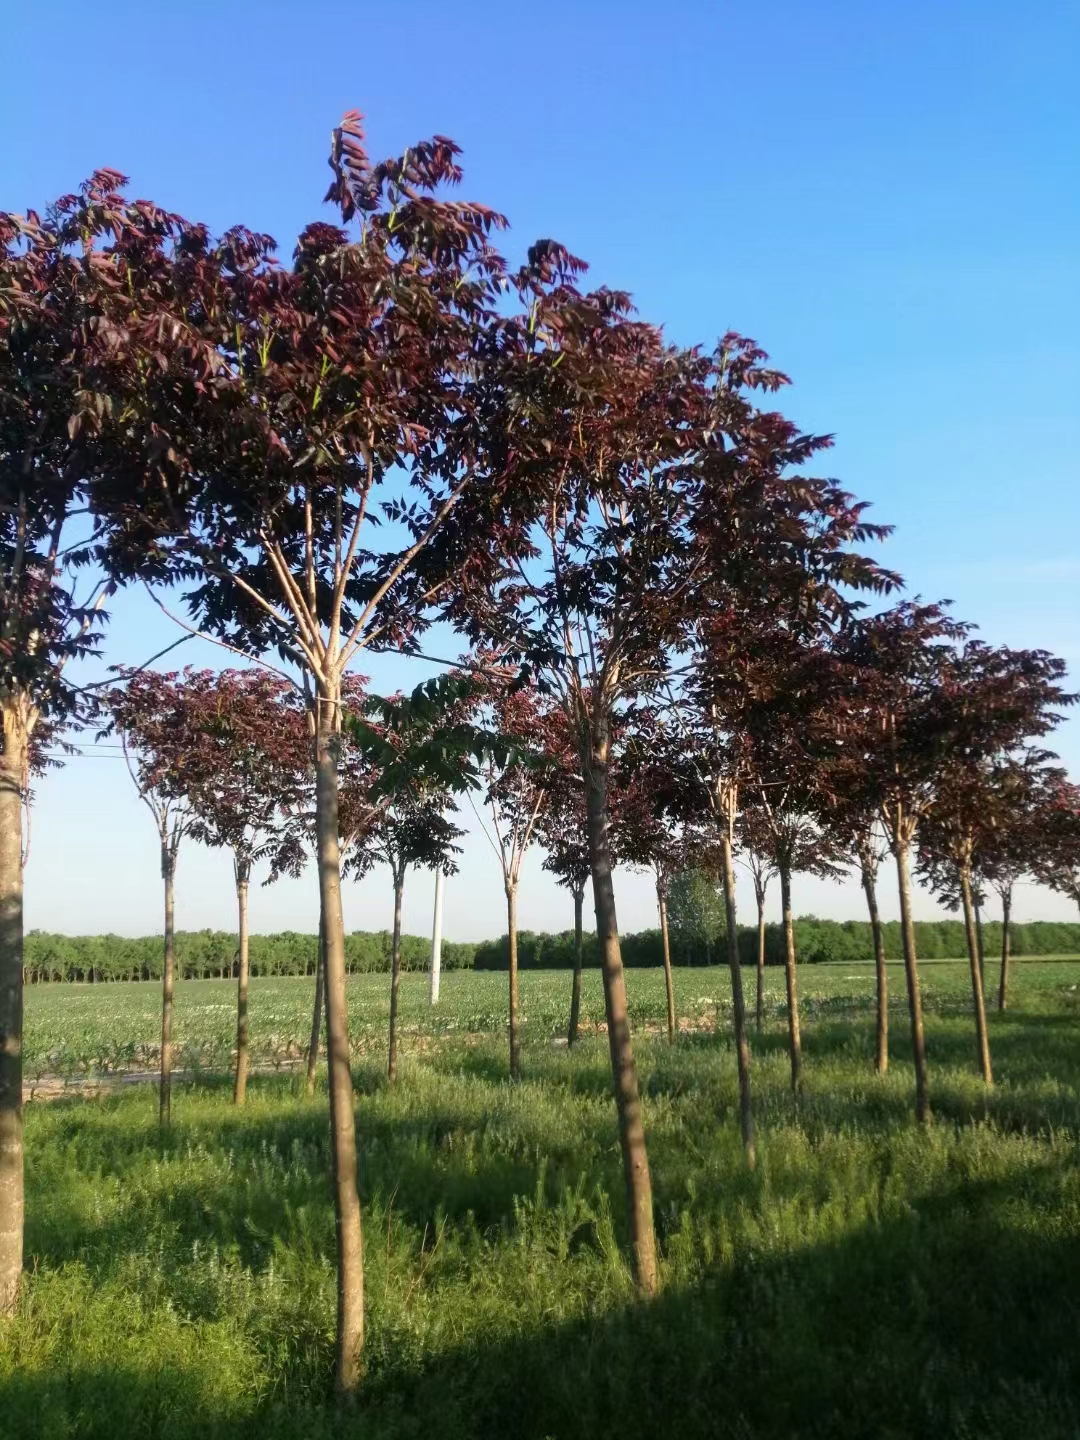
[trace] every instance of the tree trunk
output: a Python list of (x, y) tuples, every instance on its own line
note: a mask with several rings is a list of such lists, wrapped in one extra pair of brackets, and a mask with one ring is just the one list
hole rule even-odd
[(927, 1079), (926, 1052), (914, 930), (911, 908), (911, 886), (908, 840), (899, 840), (894, 847), (897, 868), (902, 937), (912, 1036), (916, 1097), (916, 1116), (920, 1123), (929, 1124), (932, 1120)]
[(357, 1173), (357, 1153), (350, 1060), (345, 972), (344, 927), (341, 899), (337, 772), (330, 726), (336, 727), (338, 691), (321, 691), (317, 704), (316, 747), (316, 822), (321, 911), (325, 926), (325, 944), (328, 1071), (337, 1255), (337, 1335), (335, 1387), (340, 1395), (349, 1396), (359, 1385), (364, 1334), (364, 1276), (362, 1226)]
[(172, 1017), (174, 989), (175, 954), (174, 923), (176, 852), (164, 838), (161, 845), (161, 868), (164, 885), (164, 935), (159, 1097), (159, 1126), (167, 1127), (171, 1120)]
[(797, 990), (796, 958), (791, 899), (791, 869), (785, 864), (780, 866), (783, 927), (785, 942), (785, 974), (788, 1016), (789, 1048), (792, 1090), (797, 1092), (801, 1084), (801, 1037)]
[(4, 747), (0, 762), (0, 1317), (15, 1311), (22, 1273), (24, 1193), (22, 1107), (23, 959), (23, 881), (22, 826), (23, 786), (27, 740), (22, 726), (12, 723), (18, 719), (9, 712), (4, 715)]
[(518, 967), (517, 898), (517, 883), (516, 879), (508, 881), (506, 888), (508, 931), (509, 1007), (509, 1060), (511, 1081), (517, 1082), (521, 1076), (520, 1041), (518, 1019), (519, 997)]
[(320, 915), (319, 932), (316, 965), (315, 988), (311, 1032), (309, 1044), (306, 1079), (306, 1089), (309, 1096), (314, 1094), (323, 1019), (325, 984), (325, 950), (323, 922)]
[(973, 886), (972, 895), (976, 940), (981, 987), (985, 993), (985, 951), (982, 918), (982, 906)]
[(967, 944), (971, 974), (978, 1060), (983, 1080), (988, 1087), (993, 1083), (987, 1028), (982, 970), (975, 922), (970, 869), (965, 864), (958, 867)]
[(248, 935), (248, 906), (250, 862), (245, 860), (236, 863), (236, 884), (238, 907), (237, 1047), (234, 1093), (234, 1101), (238, 1106), (245, 1103), (249, 1062), (248, 1025), (249, 940)]
[(394, 872), (394, 910), (392, 940), (388, 1062), (387, 1074), (390, 1082), (395, 1082), (397, 1071), (397, 1021), (400, 979), (400, 951), (404, 865)]
[(756, 1027), (759, 1035), (763, 1028), (764, 1014), (765, 957), (766, 951), (766, 929), (764, 908), (765, 896), (763, 890), (756, 888), (757, 917), (756, 999)]
[(583, 910), (584, 894), (583, 890), (573, 890), (575, 919), (574, 924), (575, 945), (571, 1003), (568, 1036), (568, 1046), (574, 1045), (578, 1038), (582, 981), (583, 953)]
[(741, 1131), (747, 1163), (751, 1170), (756, 1167), (756, 1148), (750, 1086), (750, 1053), (747, 1032), (738, 943), (734, 868), (730, 836), (725, 828), (721, 838), (722, 877), (725, 902), (726, 942), (731, 981), (733, 1005), (733, 1022), (738, 1068)]
[(661, 929), (666, 991), (668, 1043), (674, 1043), (675, 1033), (675, 1011), (667, 907), (667, 901), (660, 884), (658, 883), (657, 892)]
[(1011, 944), (1010, 927), (1011, 903), (1011, 891), (1006, 891), (1002, 896), (1002, 909), (1003, 913), (1002, 928), (1001, 968), (1000, 973), (998, 999), (998, 1008), (1001, 1013), (1007, 1009), (1007, 986)]
[(877, 1010), (876, 1019), (876, 1069), (879, 1074), (886, 1074), (888, 1067), (888, 986), (883, 931), (876, 896), (875, 880), (867, 868), (861, 868), (861, 878), (870, 918), (875, 961)]
[(435, 873), (435, 889), (430, 976), (430, 1004), (434, 1005), (439, 1002), (441, 982), (441, 960), (444, 876), (443, 870), (440, 866)]
[(601, 961), (610, 1057), (617, 1110), (627, 1198), (627, 1210), (635, 1277), (639, 1291), (650, 1296), (658, 1287), (652, 1193), (636, 1067), (633, 1053), (613, 887), (608, 806), (608, 734), (606, 725), (594, 728), (585, 760), (588, 840), (593, 886), (597, 934)]

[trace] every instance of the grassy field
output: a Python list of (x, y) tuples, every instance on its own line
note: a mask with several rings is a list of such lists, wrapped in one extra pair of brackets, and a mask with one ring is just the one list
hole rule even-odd
[[(282, 1071), (256, 1078), (242, 1114), (213, 1070), (228, 1067), (234, 993), (226, 981), (177, 986), (177, 1033), (192, 1080), (176, 1089), (172, 1134), (159, 1138), (152, 1085), (97, 1099), (74, 1096), (27, 1107), (29, 1280), (21, 1313), (0, 1335), (0, 1436), (420, 1437), (850, 1436), (1074, 1437), (1080, 1433), (1080, 962), (1017, 964), (1011, 1012), (990, 1017), (997, 1086), (987, 1095), (976, 1076), (966, 965), (939, 962), (924, 969), (935, 1127), (921, 1134), (912, 1125), (902, 973), (893, 967), (892, 1071), (884, 1080), (872, 1074), (872, 974), (868, 966), (802, 970), (806, 1088), (797, 1103), (788, 1090), (780, 974), (770, 973), (770, 1016), (753, 1053), (760, 1168), (747, 1174), (738, 1142), (726, 978), (720, 970), (676, 972), (679, 1008), (689, 1025), (673, 1048), (662, 1038), (663, 976), (629, 972), (662, 1250), (663, 1294), (651, 1305), (634, 1304), (623, 1252), (622, 1183), (604, 1036), (591, 1033), (573, 1055), (552, 1042), (564, 1025), (569, 975), (524, 973), (525, 1081), (505, 1082), (504, 976), (448, 974), (438, 1015), (427, 1009), (424, 977), (405, 978), (403, 1075), (392, 1090), (382, 1079), (387, 977), (350, 981), (367, 1250), (368, 1368), (360, 1406), (341, 1416), (328, 1399), (335, 1303), (325, 1092), (310, 1103), (284, 1064), (307, 1037), (311, 981), (279, 979), (252, 982), (252, 1029), (257, 1059)], [(153, 1062), (159, 996), (153, 985), (35, 987), (27, 995), (27, 1075), (79, 1077)], [(585, 1012), (592, 1027), (603, 1018), (598, 975), (587, 975)]]

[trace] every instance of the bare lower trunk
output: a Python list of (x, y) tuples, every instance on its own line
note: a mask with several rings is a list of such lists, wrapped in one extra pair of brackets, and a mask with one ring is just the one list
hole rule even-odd
[(314, 1094), (323, 1019), (325, 984), (325, 950), (323, 922), (320, 916), (312, 1023), (309, 1044), (306, 1079), (307, 1092), (309, 1096)]
[(249, 940), (248, 933), (248, 903), (250, 863), (242, 860), (236, 864), (236, 883), (238, 907), (238, 964), (237, 997), (237, 1047), (234, 1098), (236, 1104), (241, 1105), (245, 1103), (249, 1060), (248, 1027)]
[(582, 890), (573, 891), (575, 918), (574, 926), (575, 942), (572, 989), (568, 1035), (568, 1045), (572, 1046), (578, 1040), (582, 979), (583, 951), (583, 907), (584, 895)]
[(516, 879), (507, 883), (506, 891), (508, 930), (509, 1010), (509, 1061), (511, 1081), (517, 1082), (521, 1076), (520, 1036), (518, 1019), (519, 999), (517, 910), (517, 888)]
[(989, 1087), (993, 1082), (987, 1027), (982, 971), (975, 920), (970, 870), (962, 865), (959, 869), (962, 903), (971, 974), (977, 1050), (981, 1074), (984, 1081)]
[(171, 1119), (172, 1020), (174, 987), (175, 953), (174, 924), (176, 852), (163, 840), (161, 850), (161, 866), (164, 885), (164, 934), (159, 1099), (159, 1126), (169, 1126)]
[(387, 1074), (390, 1082), (396, 1080), (397, 1068), (397, 1020), (399, 1000), (400, 976), (400, 950), (404, 872), (403, 867), (394, 874), (394, 910), (392, 940), (388, 1062)]
[(657, 889), (661, 929), (666, 991), (668, 1043), (674, 1043), (675, 1033), (675, 1011), (667, 907), (667, 901), (660, 884)]
[(766, 948), (766, 929), (764, 907), (764, 895), (759, 889), (756, 895), (757, 909), (757, 946), (756, 969), (756, 1027), (759, 1033), (763, 1030), (764, 1018), (765, 958)]
[(1011, 904), (1011, 894), (1007, 893), (1002, 896), (1002, 936), (1001, 965), (998, 996), (998, 1010), (1004, 1012), (1007, 1007), (1007, 989), (1011, 944), (1010, 926)]
[(796, 957), (791, 900), (791, 874), (788, 866), (782, 864), (780, 872), (783, 926), (785, 945), (785, 976), (788, 1014), (789, 1049), (792, 1089), (797, 1092), (801, 1083), (801, 1034), (797, 990)]
[(652, 1193), (636, 1067), (633, 1053), (612, 879), (608, 808), (608, 734), (605, 726), (598, 735), (594, 728), (586, 769), (586, 788), (589, 847), (598, 941), (601, 962), (610, 1055), (626, 1187), (628, 1219), (636, 1283), (642, 1293), (652, 1295), (658, 1287)]
[(364, 1335), (364, 1276), (362, 1226), (357, 1173), (357, 1155), (345, 979), (344, 927), (341, 898), (337, 775), (328, 718), (335, 713), (338, 693), (320, 695), (317, 731), (316, 778), (316, 824), (321, 906), (325, 929), (325, 943), (328, 1070), (337, 1257), (337, 1334), (335, 1387), (342, 1397), (353, 1393), (359, 1383)]
[(876, 1069), (879, 1074), (886, 1074), (888, 1067), (888, 985), (883, 931), (876, 896), (875, 880), (868, 870), (862, 869), (862, 884), (868, 907), (873, 943), (876, 980)]
[(974, 889), (972, 895), (979, 970), (982, 987), (985, 993), (985, 950), (982, 917), (982, 903)]
[(437, 868), (435, 874), (435, 887), (429, 998), (431, 1006), (437, 1004), (440, 998), (441, 978), (441, 962), (444, 874), (443, 868)]
[(750, 1075), (750, 1053), (747, 1032), (738, 943), (734, 866), (730, 837), (725, 829), (721, 839), (722, 879), (725, 899), (726, 943), (732, 989), (733, 1009), (733, 1023), (737, 1058), (740, 1105), (740, 1124), (747, 1164), (752, 1170), (756, 1165), (756, 1144), (752, 1109)]
[(24, 1201), (22, 1100), (23, 963), (23, 894), (22, 817), (25, 738), (12, 732), (9, 716), (5, 716), (4, 752), (0, 760), (0, 1316), (12, 1313), (17, 1303), (23, 1262), (23, 1223)]
[(916, 1099), (916, 1115), (919, 1123), (928, 1124), (932, 1121), (928, 1087), (924, 1030), (915, 938), (911, 907), (911, 889), (909, 855), (909, 842), (901, 840), (894, 849), (897, 868), (902, 936), (912, 1038)]

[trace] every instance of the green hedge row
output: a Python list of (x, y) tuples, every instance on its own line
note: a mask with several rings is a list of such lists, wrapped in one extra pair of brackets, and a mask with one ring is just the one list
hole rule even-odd
[[(31, 931), (25, 939), (24, 972), (27, 983), (67, 981), (117, 981), (161, 978), (162, 937), (70, 936)], [(804, 963), (868, 961), (873, 956), (869, 922), (840, 922), (801, 916), (794, 924), (799, 958)], [(250, 936), (251, 973), (256, 976), (314, 974), (316, 936), (294, 932)], [(177, 970), (185, 978), (222, 978), (235, 973), (236, 935), (210, 930), (176, 934)], [(1036, 922), (1011, 926), (1013, 954), (1026, 955), (1080, 953), (1080, 924)], [(519, 963), (522, 968), (570, 968), (573, 963), (573, 932), (539, 933), (524, 931), (519, 934)], [(350, 973), (387, 972), (390, 965), (390, 931), (353, 933), (346, 938), (346, 966)], [(961, 921), (916, 922), (917, 949), (921, 959), (958, 958), (967, 953)], [(443, 942), (443, 967), (499, 970), (507, 967), (507, 938), (477, 943)], [(661, 938), (657, 929), (622, 936), (623, 961), (630, 968), (662, 964)], [(672, 937), (673, 962), (680, 965), (701, 965), (723, 961), (722, 938), (717, 935), (710, 947), (685, 945), (677, 934)], [(431, 956), (429, 938), (402, 936), (402, 959), (406, 969), (425, 969)], [(766, 929), (766, 962), (772, 966), (783, 963), (783, 934), (778, 925)], [(752, 965), (756, 960), (757, 934), (755, 927), (740, 927), (739, 944), (743, 964)], [(886, 955), (895, 961), (902, 958), (899, 923), (884, 925)], [(984, 941), (988, 959), (1000, 954), (1001, 925), (995, 922), (984, 925)], [(584, 936), (584, 961), (591, 968), (600, 964), (595, 934)]]
[[(162, 936), (132, 938), (113, 935), (70, 936), (31, 931), (24, 939), (24, 973), (27, 983), (54, 981), (116, 981), (160, 978), (162, 969)], [(221, 978), (234, 974), (237, 944), (236, 934), (209, 930), (176, 933), (176, 973), (191, 979)], [(253, 976), (314, 974), (318, 938), (310, 934), (286, 932), (250, 936), (250, 963)], [(346, 966), (350, 973), (384, 972), (390, 969), (391, 933), (383, 932), (356, 932), (346, 937)], [(424, 969), (430, 959), (430, 939), (405, 934), (402, 938), (402, 960), (406, 969)], [(470, 968), (476, 945), (444, 941), (442, 951), (444, 968)]]
[[(870, 922), (825, 920), (802, 916), (794, 922), (798, 959), (805, 963), (849, 963), (873, 959)], [(1080, 953), (1080, 924), (1036, 922), (1010, 926), (1013, 955), (1028, 955)], [(519, 965), (523, 968), (569, 967), (573, 965), (573, 932), (546, 934), (523, 931), (518, 938)], [(915, 923), (917, 953), (921, 959), (960, 958), (967, 954), (964, 926), (958, 919)], [(661, 937), (658, 929), (622, 936), (623, 962), (629, 967), (661, 965), (662, 959)], [(704, 944), (689, 945), (672, 935), (672, 960), (678, 965), (704, 965), (723, 961), (722, 936), (716, 935), (707, 951)], [(507, 937), (477, 944), (473, 964), (476, 969), (505, 969), (507, 965)], [(781, 965), (785, 954), (782, 928), (778, 925), (766, 926), (766, 964)], [(738, 934), (742, 964), (752, 965), (757, 961), (757, 927), (743, 926)], [(899, 922), (888, 922), (883, 926), (886, 955), (891, 960), (903, 959)], [(1001, 923), (993, 922), (983, 926), (985, 953), (989, 960), (1001, 953)], [(600, 964), (595, 935), (584, 936), (584, 963), (591, 968)]]

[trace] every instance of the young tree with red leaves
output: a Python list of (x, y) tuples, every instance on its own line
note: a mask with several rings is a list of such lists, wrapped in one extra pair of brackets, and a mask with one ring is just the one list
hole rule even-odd
[[(835, 697), (831, 713), (844, 742), (837, 770), (841, 790), (860, 812), (875, 804), (885, 829), (897, 866), (916, 1080), (916, 1115), (922, 1123), (931, 1119), (910, 886), (910, 849), (921, 826), (949, 825), (970, 886), (970, 835), (974, 810), (972, 796), (981, 768), (1048, 731), (1058, 719), (1049, 707), (1068, 702), (1059, 683), (1065, 667), (1047, 652), (996, 650), (967, 638), (969, 628), (951, 619), (940, 606), (907, 603), (860, 623), (840, 638), (836, 652), (847, 669), (846, 694)], [(972, 924), (972, 979), (978, 1034), (985, 1036), (985, 1015), (979, 1025), (981, 978)], [(980, 1062), (988, 1079), (989, 1056), (980, 1037)]]
[(148, 425), (154, 446), (127, 457), (138, 494), (114, 525), (114, 563), (152, 553), (163, 577), (193, 581), (187, 600), (194, 626), (256, 658), (273, 649), (308, 679), (314, 710), (318, 864), (325, 940), (330, 1099), (339, 1285), (336, 1385), (343, 1395), (358, 1385), (363, 1334), (363, 1252), (346, 1001), (336, 761), (343, 677), (360, 652), (369, 647), (409, 649), (456, 572), (433, 542), (464, 496), (481, 491), (468, 545), (481, 547), (501, 520), (503, 465), (490, 462), (480, 410), (487, 340), (503, 288), (504, 266), (488, 239), (502, 219), (484, 206), (441, 198), (440, 189), (460, 179), (456, 147), (442, 136), (414, 146), (400, 159), (369, 165), (359, 116), (350, 113), (335, 132), (330, 192), (342, 224), (313, 223), (301, 234), (291, 268), (273, 264), (273, 241), (240, 229), (189, 245), (175, 272), (175, 339), (159, 364), (155, 334), (139, 334), (151, 367), (133, 428)]
[(997, 1000), (999, 1012), (1007, 1009), (1013, 895), (1016, 884), (1026, 875), (1038, 873), (1045, 857), (1053, 850), (1055, 799), (1067, 782), (1064, 770), (1044, 763), (1038, 752), (996, 762), (986, 776), (983, 813), (980, 819), (974, 866), (980, 878), (997, 893), (1002, 907), (1001, 958)]
[(196, 819), (189, 782), (203, 771), (202, 758), (209, 745), (208, 736), (199, 730), (186, 695), (186, 675), (145, 670), (124, 672), (126, 682), (107, 693), (105, 702), (111, 718), (110, 730), (119, 735), (128, 769), (139, 796), (152, 814), (159, 841), (161, 873), (164, 887), (164, 922), (159, 1097), (159, 1124), (165, 1128), (171, 1121), (172, 1028), (175, 972), (175, 876), (180, 843), (190, 833)]
[(1042, 842), (1034, 854), (1032, 869), (1037, 880), (1071, 899), (1080, 907), (1080, 786), (1057, 773), (1049, 781), (1044, 805), (1040, 805), (1040, 819), (1043, 823)]
[(487, 820), (470, 794), (471, 807), (500, 866), (507, 911), (509, 1002), (508, 1030), (510, 1078), (515, 1082), (521, 1078), (521, 1050), (519, 1010), (517, 897), (523, 860), (537, 834), (537, 825), (547, 804), (554, 768), (565, 762), (566, 728), (561, 716), (544, 703), (534, 686), (516, 683), (514, 673), (489, 666), (484, 669), (483, 689), (476, 694), (478, 711), (488, 729), (512, 742), (514, 749), (500, 756), (490, 752), (482, 766), (483, 795), (480, 802), (491, 817)]
[(542, 867), (555, 876), (558, 883), (570, 891), (574, 908), (574, 957), (571, 998), (567, 1036), (571, 1048), (579, 1038), (583, 956), (583, 911), (585, 890), (591, 875), (587, 833), (587, 818), (584, 790), (578, 763), (568, 763), (565, 767), (555, 766), (549, 781), (547, 801), (537, 817), (536, 836), (546, 855)]
[(185, 761), (183, 783), (193, 813), (188, 833), (206, 845), (231, 850), (238, 907), (237, 1034), (234, 1098), (237, 1105), (245, 1102), (249, 1061), (248, 1026), (249, 951), (248, 934), (248, 898), (252, 868), (262, 861), (271, 860), (271, 879), (282, 873), (298, 874), (306, 858), (295, 831), (294, 815), (303, 800), (312, 759), (306, 712), (298, 691), (283, 678), (259, 668), (240, 671), (184, 671), (181, 698), (187, 712), (186, 727), (197, 742)]
[(131, 203), (122, 195), (123, 176), (102, 169), (42, 215), (0, 213), (0, 772), (0, 1316), (15, 1306), (22, 1269), (23, 1199), (22, 1085), (23, 810), (33, 753), (42, 729), (79, 714), (88, 693), (69, 681), (68, 665), (97, 648), (111, 585), (96, 566), (100, 539), (94, 515), (115, 489), (106, 456), (116, 429), (126, 433), (124, 398), (139, 378), (114, 347), (116, 328), (134, 312), (147, 310), (153, 289), (140, 259), (148, 236), (163, 244), (179, 234), (182, 223), (146, 202)]
[(857, 868), (868, 911), (874, 956), (876, 1013), (875, 1034), (875, 1068), (878, 1074), (886, 1074), (888, 1069), (888, 980), (884, 936), (877, 896), (877, 876), (888, 847), (883, 837), (876, 814), (853, 812), (832, 808), (821, 816), (835, 842), (839, 853), (847, 857), (847, 862)]
[(770, 854), (770, 829), (766, 816), (759, 806), (747, 806), (739, 816), (736, 859), (750, 874), (754, 888), (757, 914), (756, 991), (755, 1018), (758, 1032), (762, 1031), (764, 1020), (764, 991), (766, 944), (765, 902), (769, 883), (777, 874), (776, 866)]

